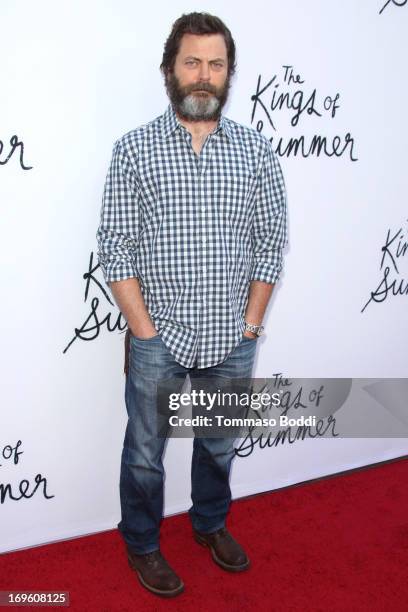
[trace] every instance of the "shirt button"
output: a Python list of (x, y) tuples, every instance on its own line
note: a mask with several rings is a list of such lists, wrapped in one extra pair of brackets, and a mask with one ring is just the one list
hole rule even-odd
[(202, 205), (201, 210), (203, 213), (206, 211), (206, 207), (204, 206), (203, 207)]
[(202, 270), (203, 275), (205, 275), (207, 271), (205, 267), (203, 267)]

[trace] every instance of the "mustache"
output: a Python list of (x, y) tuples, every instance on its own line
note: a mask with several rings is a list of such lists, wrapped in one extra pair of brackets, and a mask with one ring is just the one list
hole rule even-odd
[(216, 87), (208, 83), (201, 83), (203, 84), (192, 85), (187, 88), (186, 89), (186, 93), (188, 94), (194, 91), (206, 91), (210, 93), (216, 94), (218, 92), (217, 91)]

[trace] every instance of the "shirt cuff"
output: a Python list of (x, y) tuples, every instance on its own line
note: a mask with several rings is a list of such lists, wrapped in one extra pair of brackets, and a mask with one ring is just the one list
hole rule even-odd
[(107, 283), (130, 279), (131, 278), (139, 278), (138, 272), (135, 265), (128, 261), (121, 260), (117, 260), (110, 262), (105, 263), (100, 257), (99, 261), (106, 283)]
[(277, 267), (269, 262), (263, 261), (254, 261), (251, 268), (250, 281), (256, 280), (271, 284), (275, 284), (279, 280), (281, 273), (282, 265)]

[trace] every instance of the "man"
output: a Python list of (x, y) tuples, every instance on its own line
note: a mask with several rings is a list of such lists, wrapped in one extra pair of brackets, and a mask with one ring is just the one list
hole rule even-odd
[[(159, 552), (159, 529), (163, 508), (163, 451), (165, 440), (157, 435), (157, 384), (164, 379), (173, 379), (180, 389), (188, 373), (192, 383), (198, 378), (250, 378), (256, 345), (266, 307), (282, 267), (282, 250), (286, 242), (286, 203), (284, 183), (279, 164), (267, 139), (253, 130), (229, 120), (222, 113), (235, 67), (235, 46), (229, 30), (220, 19), (205, 13), (192, 13), (178, 18), (166, 43), (161, 66), (170, 103), (164, 115), (124, 135), (115, 144), (105, 188), (98, 238), (100, 264), (114, 297), (127, 322), (130, 335), (129, 364), (125, 395), (128, 420), (122, 455), (120, 486), (122, 518), (118, 526), (126, 544), (129, 562), (143, 586), (158, 595), (173, 597), (183, 591), (184, 585)], [(226, 571), (243, 571), (250, 565), (247, 555), (224, 526), (231, 499), (229, 476), (234, 451), (232, 438), (194, 438), (192, 465), (192, 506), (189, 511), (196, 541), (210, 549), (214, 561)]]

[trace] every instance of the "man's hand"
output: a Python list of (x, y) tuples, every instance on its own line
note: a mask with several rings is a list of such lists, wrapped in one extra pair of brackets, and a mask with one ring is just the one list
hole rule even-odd
[(149, 339), (159, 334), (152, 324), (151, 326), (144, 326), (143, 329), (140, 325), (139, 327), (138, 325), (136, 329), (129, 328), (133, 336), (140, 339)]
[(246, 337), (254, 339), (258, 337), (257, 334), (254, 333), (250, 331), (245, 331), (243, 335)]

